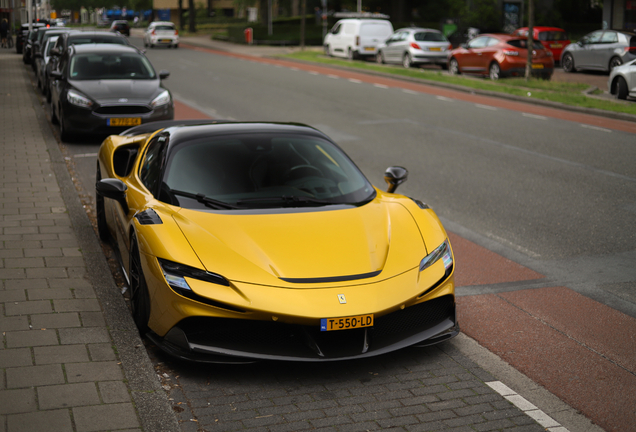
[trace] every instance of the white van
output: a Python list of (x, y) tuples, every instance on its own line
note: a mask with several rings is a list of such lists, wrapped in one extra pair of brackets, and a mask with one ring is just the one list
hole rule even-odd
[(393, 32), (393, 27), (390, 21), (382, 19), (367, 19), (350, 18), (339, 20), (333, 27), (325, 37), (323, 44), (325, 55), (343, 57), (351, 59), (367, 56), (376, 56), (378, 45), (390, 37)]

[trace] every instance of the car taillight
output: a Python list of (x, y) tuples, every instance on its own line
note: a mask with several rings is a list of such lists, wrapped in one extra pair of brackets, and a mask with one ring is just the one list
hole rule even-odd
[(151, 33), (152, 35), (156, 35), (155, 29), (153, 29)]
[(173, 30), (175, 31), (175, 35), (176, 35), (180, 34), (178, 33), (178, 29)]
[(519, 52), (514, 50), (510, 50), (504, 49), (503, 52), (504, 55), (513, 56), (518, 56), (519, 54)]
[(410, 45), (412, 48), (417, 49), (419, 50), (420, 48), (421, 47), (417, 44), (413, 42), (411, 42)]
[(636, 55), (636, 46), (627, 46), (629, 47), (625, 47), (625, 51), (629, 53), (630, 54)]

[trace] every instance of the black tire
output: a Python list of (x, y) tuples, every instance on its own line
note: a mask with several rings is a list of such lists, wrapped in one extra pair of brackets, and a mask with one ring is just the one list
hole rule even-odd
[(489, 68), (489, 78), (492, 80), (498, 80), (500, 77), (501, 73), (501, 69), (498, 63), (496, 62), (492, 62)]
[(627, 84), (624, 78), (622, 77), (618, 77), (616, 81), (615, 87), (616, 89), (616, 98), (619, 99), (623, 100), (627, 99), (628, 93), (628, 89)]
[(179, 47), (179, 44), (175, 44), (174, 47), (176, 49), (180, 48)]
[(448, 64), (448, 68), (449, 74), (454, 75), (458, 75), (461, 73), (459, 69), (458, 61), (454, 57), (449, 60)]
[(383, 51), (378, 51), (378, 53), (376, 55), (376, 62), (379, 64), (385, 64), (384, 56), (382, 52)]
[(130, 290), (130, 305), (133, 319), (139, 331), (142, 336), (149, 331), (148, 324), (150, 313), (150, 301), (147, 286), (143, 272), (136, 235), (133, 231), (131, 242), (129, 272)]
[(413, 63), (411, 55), (409, 53), (405, 53), (402, 60), (402, 64), (404, 68), (408, 69), (412, 67), (413, 65)]
[(566, 53), (563, 57), (562, 62), (562, 67), (565, 72), (571, 73), (576, 71), (573, 57), (570, 53)]
[[(99, 194), (96, 194), (96, 214), (98, 234), (101, 240), (106, 243), (110, 240), (110, 234), (108, 229), (106, 220), (105, 211), (104, 197)], [(97, 161), (96, 178), (97, 183), (102, 179), (99, 164)]]
[(73, 138), (73, 135), (68, 128), (65, 121), (63, 112), (60, 108), (58, 111), (58, 116), (57, 114), (60, 130), (60, 137), (61, 141), (66, 142), (71, 142)]
[(353, 50), (349, 46), (347, 53), (347, 59), (350, 60), (355, 60), (356, 56)]
[(609, 71), (610, 71), (616, 67), (621, 65), (623, 64), (623, 60), (619, 57), (613, 57), (610, 59), (609, 66)]
[(58, 118), (57, 117), (54, 105), (51, 102), (50, 106), (51, 112), (51, 123), (54, 124), (58, 124), (59, 122)]

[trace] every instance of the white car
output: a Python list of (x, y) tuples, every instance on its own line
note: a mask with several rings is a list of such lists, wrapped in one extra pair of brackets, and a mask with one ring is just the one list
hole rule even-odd
[(150, 24), (144, 35), (144, 46), (152, 48), (156, 46), (164, 46), (178, 48), (179, 42), (178, 30), (173, 22), (158, 21), (150, 23)]
[(627, 99), (628, 96), (632, 97), (636, 97), (636, 60), (632, 60), (631, 62), (613, 68), (609, 76), (608, 83), (609, 92), (614, 95), (619, 99)]
[(350, 59), (369, 57), (374, 57), (377, 53), (377, 49), (378, 45), (390, 37), (393, 32), (393, 28), (390, 21), (382, 19), (364, 19), (353, 18), (349, 19), (342, 19), (337, 22), (325, 37), (323, 44), (325, 55), (343, 57)]

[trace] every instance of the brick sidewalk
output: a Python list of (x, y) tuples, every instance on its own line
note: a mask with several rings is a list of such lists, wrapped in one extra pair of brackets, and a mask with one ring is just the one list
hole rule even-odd
[(0, 329), (3, 337), (0, 358), (0, 432), (37, 431), (166, 431), (177, 430), (178, 426), (123, 301), (115, 286), (100, 246), (79, 200), (57, 145), (53, 138), (33, 88), (27, 68), (13, 50), (0, 50), (0, 149), (2, 153), (0, 225)]

